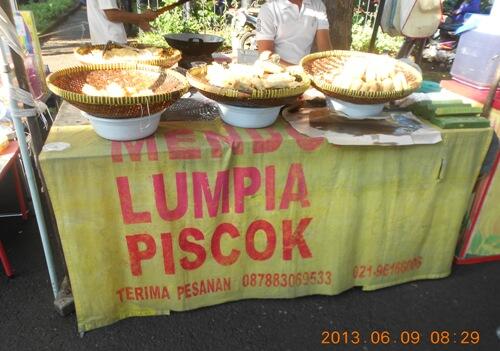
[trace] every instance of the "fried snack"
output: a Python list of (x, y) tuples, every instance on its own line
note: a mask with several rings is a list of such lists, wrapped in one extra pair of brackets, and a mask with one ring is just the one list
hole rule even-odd
[(279, 56), (275, 54), (263, 53), (257, 61), (253, 65), (239, 64), (234, 63), (224, 64), (213, 63), (207, 67), (206, 79), (211, 85), (223, 88), (229, 88), (238, 90), (245, 93), (251, 93), (255, 90), (291, 88), (295, 88), (303, 84), (301, 76), (298, 73), (301, 68), (292, 66), (285, 68), (279, 65)]
[(103, 50), (95, 48), (86, 53), (82, 54), (86, 61), (100, 63), (109, 63), (132, 62), (151, 60), (160, 59), (168, 57), (172, 54), (172, 50), (168, 48), (149, 47), (135, 50), (128, 48), (112, 48), (108, 50), (103, 54)]
[(343, 62), (335, 62), (329, 57), (325, 57), (314, 61), (313, 66), (313, 70), (315, 75), (324, 81), (329, 82), (336, 87), (349, 90), (368, 92), (389, 92), (407, 90), (409, 86), (406, 76), (396, 65), (394, 59), (384, 56), (374, 58), (354, 57), (349, 58)]
[(285, 70), (283, 67), (276, 63), (269, 61), (257, 61), (257, 65), (265, 71), (263, 72), (269, 73), (276, 74), (284, 72)]
[(159, 74), (152, 73), (147, 75), (143, 74), (138, 75), (132, 72), (122, 71), (110, 71), (106, 72), (101, 72), (99, 76), (93, 72), (88, 75), (86, 79), (86, 83), (82, 86), (82, 93), (86, 95), (93, 96), (125, 97), (146, 96), (154, 95), (155, 93), (152, 88), (159, 77)]

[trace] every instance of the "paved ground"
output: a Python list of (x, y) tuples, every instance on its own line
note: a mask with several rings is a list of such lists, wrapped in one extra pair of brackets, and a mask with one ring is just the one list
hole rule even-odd
[(86, 9), (81, 7), (65, 20), (61, 22), (60, 26), (50, 32), (58, 32), (53, 35), (46, 37), (44, 42), (41, 43), (42, 47), (42, 53), (45, 64), (49, 65), (50, 70), (53, 71), (77, 64), (73, 55), (73, 50), (77, 47), (90, 42), (90, 37), (87, 20)]
[[(159, 317), (131, 318), (88, 333), (81, 339), (76, 331), (76, 315), (61, 318), (52, 307), (53, 300), (35, 220), (24, 223), (16, 219), (0, 219), (0, 234), (17, 274), (15, 279), (9, 280), (0, 272), (0, 350), (199, 350), (373, 350), (381, 351), (390, 350), (474, 350), (489, 351), (500, 350), (500, 343), (494, 332), (500, 324), (500, 263), (455, 267), (451, 276), (446, 279), (410, 283), (369, 293), (354, 289), (334, 297), (315, 296), (290, 300), (247, 300)], [(480, 345), (470, 346), (433, 346), (426, 340), (413, 347), (362, 344), (355, 347), (321, 346), (322, 334), (324, 330), (357, 331), (367, 341), (372, 331), (389, 330), (394, 336), (403, 330), (416, 330), (427, 336), (432, 330), (445, 330), (458, 335), (454, 340), (459, 340), (461, 331), (479, 330), (481, 337)], [(45, 59), (52, 70), (75, 63), (71, 57), (72, 48), (81, 44), (81, 30), (68, 30), (44, 44)], [(85, 11), (80, 10), (63, 25), (63, 29), (86, 20)]]
[[(27, 223), (12, 219), (0, 221), (2, 238), (18, 276), (10, 280), (0, 273), (0, 305), (2, 309), (0, 321), (0, 350), (189, 350), (377, 350), (414, 350), (471, 350), (492, 351), (500, 349), (500, 342), (495, 335), (495, 330), (500, 324), (500, 263), (455, 267), (450, 278), (431, 281), (420, 281), (371, 292), (364, 292), (354, 289), (334, 297), (316, 296), (287, 300), (247, 300), (158, 317), (131, 318), (88, 333), (81, 339), (76, 331), (76, 316), (60, 317), (52, 307), (52, 295), (35, 221), (31, 220)], [(370, 331), (387, 330), (396, 335), (402, 330), (415, 330), (427, 334), (434, 330), (446, 330), (460, 334), (464, 330), (478, 330), (481, 338), (480, 345), (437, 347), (426, 341), (414, 347), (361, 345), (356, 348), (320, 346), (323, 330), (343, 330), (358, 331), (369, 340)]]

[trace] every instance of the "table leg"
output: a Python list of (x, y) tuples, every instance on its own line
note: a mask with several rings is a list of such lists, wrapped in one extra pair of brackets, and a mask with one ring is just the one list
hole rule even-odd
[(13, 274), (12, 268), (9, 261), (3, 246), (2, 242), (0, 240), (0, 260), (2, 264), (6, 274), (9, 278), (13, 277), (14, 273)]
[(16, 194), (18, 199), (18, 202), (20, 207), (20, 211), (22, 215), (23, 220), (27, 220), (28, 218), (28, 211), (22, 186), (18, 168), (18, 164), (16, 161), (13, 167), (13, 173), (14, 177)]

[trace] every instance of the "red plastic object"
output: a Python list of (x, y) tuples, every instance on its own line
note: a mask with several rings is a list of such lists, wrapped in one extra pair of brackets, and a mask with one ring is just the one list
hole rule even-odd
[[(442, 80), (440, 84), (442, 88), (446, 89), (453, 92), (471, 99), (477, 101), (481, 103), (485, 102), (488, 94), (488, 90), (482, 89), (476, 89), (467, 85), (461, 83), (454, 80)], [(497, 90), (493, 102), (493, 108), (500, 109), (500, 91)]]
[(456, 41), (445, 41), (447, 42), (443, 42), (439, 43), (438, 48), (439, 49), (450, 50), (454, 50), (452, 49), (456, 48)]
[[(28, 210), (25, 199), (18, 167), (19, 146), (16, 141), (11, 141), (7, 148), (1, 151), (0, 152), (0, 182), (10, 169), (13, 173), (15, 184), (15, 189), (20, 209), (20, 214), (24, 220), (28, 219)], [(0, 260), (6, 274), (10, 279), (14, 274), (2, 243), (0, 240)]]
[(25, 199), (18, 168), (17, 164), (16, 163), (13, 167), (13, 172), (14, 176), (15, 186), (16, 195), (18, 200), (22, 218), (23, 220), (27, 220), (28, 218), (28, 209), (26, 204)]
[(14, 274), (11, 266), (3, 246), (2, 242), (0, 240), (0, 260), (4, 269), (5, 273), (6, 273), (7, 277), (11, 278)]
[(22, 185), (17, 162), (19, 153), (19, 147), (17, 141), (11, 141), (8, 147), (0, 152), (0, 158), (8, 160), (5, 162), (0, 162), (0, 182), (10, 169), (12, 170), (14, 178), (15, 184), (15, 189), (18, 202), (19, 202), (20, 212), (21, 215), (24, 220), (28, 219), (28, 210), (24, 195), (24, 193), (22, 189)]
[(455, 258), (455, 263), (459, 265), (465, 265), (483, 263), (489, 262), (500, 261), (500, 255), (496, 255), (494, 256), (473, 257), (469, 258)]

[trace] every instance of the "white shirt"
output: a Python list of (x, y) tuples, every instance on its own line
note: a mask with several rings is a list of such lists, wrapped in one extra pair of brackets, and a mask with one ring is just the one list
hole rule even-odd
[(105, 44), (110, 40), (121, 43), (127, 43), (127, 37), (123, 23), (118, 23), (109, 21), (106, 16), (104, 10), (111, 9), (118, 9), (117, 2), (116, 0), (87, 0), (86, 4), (87, 8), (87, 14), (92, 44), (96, 45), (99, 44)]
[(315, 37), (317, 30), (329, 29), (329, 25), (324, 4), (321, 0), (303, 0), (301, 8), (287, 0), (269, 0), (261, 7), (257, 23), (257, 29), (256, 40), (274, 40), (274, 51), (284, 60), (293, 64), (298, 64), (301, 58), (310, 53)]

